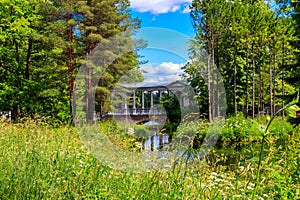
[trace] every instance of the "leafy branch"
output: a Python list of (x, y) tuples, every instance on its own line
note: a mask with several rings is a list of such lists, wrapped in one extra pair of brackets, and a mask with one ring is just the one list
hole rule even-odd
[(257, 168), (256, 178), (255, 183), (254, 190), (252, 194), (252, 199), (254, 199), (255, 194), (256, 194), (258, 182), (258, 180), (260, 176), (260, 171), (262, 163), (262, 157), (265, 141), (265, 139), (268, 135), (268, 131), (270, 126), (277, 115), (278, 114), (284, 111), (286, 112), (289, 117), (295, 118), (296, 116), (296, 112), (300, 110), (300, 108), (296, 105), (299, 101), (299, 93), (298, 91), (297, 97), (294, 99), (284, 107), (278, 110), (272, 117), (268, 123), (266, 128), (264, 131), (262, 138), (260, 151), (259, 156), (259, 160)]

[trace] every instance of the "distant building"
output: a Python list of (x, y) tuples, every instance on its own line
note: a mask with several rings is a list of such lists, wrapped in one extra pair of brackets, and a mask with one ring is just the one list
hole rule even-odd
[(144, 114), (148, 113), (152, 110), (154, 112), (159, 112), (159, 109), (155, 111), (155, 105), (159, 104), (159, 100), (161, 99), (164, 94), (174, 94), (177, 98), (182, 108), (188, 107), (190, 103), (187, 97), (187, 92), (185, 92), (185, 89), (188, 84), (181, 81), (176, 81), (168, 83), (146, 83), (128, 84), (124, 84), (119, 88), (115, 88), (111, 90), (111, 98), (115, 108), (110, 114), (134, 114), (132, 115), (139, 114)]

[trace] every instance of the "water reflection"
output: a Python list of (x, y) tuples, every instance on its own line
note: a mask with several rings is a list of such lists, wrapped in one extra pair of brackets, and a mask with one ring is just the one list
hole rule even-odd
[(143, 150), (151, 151), (158, 150), (162, 149), (164, 145), (168, 145), (169, 143), (169, 136), (165, 134), (157, 134), (155, 131), (148, 136), (147, 140), (143, 142), (142, 146), (142, 150)]

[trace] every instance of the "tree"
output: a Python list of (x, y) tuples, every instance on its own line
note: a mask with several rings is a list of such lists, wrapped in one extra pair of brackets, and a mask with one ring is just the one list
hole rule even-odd
[[(205, 94), (204, 84), (195, 76), (200, 74), (196, 66), (199, 65), (199, 60), (195, 58), (208, 53), (206, 65), (207, 73), (207, 87), (208, 115), (214, 116), (216, 112), (211, 109), (216, 104), (218, 104), (218, 95), (215, 95), (215, 91), (218, 86), (210, 68), (215, 63), (222, 76), (224, 84), (226, 88), (226, 93), (227, 99), (230, 99), (228, 106), (228, 113), (235, 114), (240, 110), (244, 111), (248, 115), (250, 106), (252, 107), (251, 112), (253, 119), (258, 114), (265, 110), (265, 104), (269, 104), (271, 115), (275, 109), (275, 106), (279, 105), (278, 91), (279, 87), (278, 80), (281, 79), (281, 93), (284, 94), (284, 79), (278, 75), (281, 69), (280, 64), (287, 68), (286, 58), (289, 57), (289, 64), (293, 63), (292, 59), (295, 53), (295, 49), (290, 48), (287, 52), (283, 53), (282, 47), (288, 46), (294, 41), (293, 37), (294, 27), (289, 23), (290, 17), (280, 14), (263, 1), (236, 1), (214, 0), (206, 1), (194, 0), (191, 7), (191, 17), (196, 35), (191, 48), (191, 62), (186, 65), (184, 69), (187, 74), (184, 78), (199, 90), (198, 94)], [(291, 77), (286, 72), (284, 77)], [(288, 30), (282, 33), (281, 29)], [(278, 62), (280, 55), (282, 61)], [(282, 38), (285, 42), (282, 46)], [(265, 82), (268, 78), (269, 82)]]
[[(127, 30), (129, 34), (139, 26), (139, 21), (132, 18), (128, 9), (129, 5), (127, 0), (104, 1), (106, 0), (85, 1), (62, 0), (46, 1), (39, 0), (27, 1), (14, 0), (10, 1), (4, 0), (0, 2), (0, 34), (0, 78), (5, 81), (0, 83), (0, 110), (12, 111), (12, 117), (15, 121), (19, 117), (32, 116), (37, 113), (41, 116), (50, 116), (64, 120), (75, 119), (74, 84), (75, 75), (81, 65), (86, 64), (83, 59), (92, 52), (99, 43), (105, 41), (109, 38)], [(97, 96), (101, 96), (99, 106), (102, 108), (110, 94), (102, 94), (111, 86), (115, 84), (121, 75), (131, 69), (137, 69), (138, 64), (136, 51), (128, 50), (123, 56), (111, 63), (110, 67), (103, 72), (102, 80), (99, 84)], [(89, 98), (93, 89), (91, 84), (87, 88), (86, 109), (93, 112), (93, 97)], [(91, 83), (94, 68), (90, 67), (89, 76), (87, 76), (87, 84)], [(87, 120), (91, 122), (91, 115), (87, 115)], [(127, 37), (132, 40), (131, 36)]]
[[(1, 79), (5, 81), (0, 86), (3, 92), (0, 94), (1, 110), (12, 110), (12, 119), (16, 120), (18, 117), (31, 116), (35, 113), (42, 115), (51, 115), (56, 116), (59, 112), (59, 104), (64, 101), (63, 95), (60, 95), (60, 91), (63, 90), (60, 86), (63, 80), (60, 76), (56, 76), (53, 74), (61, 73), (62, 67), (58, 67), (59, 61), (60, 48), (51, 43), (57, 39), (49, 36), (47, 22), (43, 13), (39, 11), (43, 5), (48, 4), (40, 1), (21, 1), (15, 0), (13, 1), (3, 1), (0, 3), (1, 11), (1, 15), (0, 27), (1, 25), (0, 54), (1, 59), (0, 64), (1, 71), (0, 73)], [(45, 70), (50, 76), (45, 76)]]
[[(118, 50), (118, 48), (126, 48), (127, 46), (121, 43), (129, 44), (125, 40), (133, 40), (129, 35), (123, 37), (121, 33), (125, 32), (130, 33), (139, 27), (139, 21), (131, 16), (128, 9), (129, 5), (128, 1), (120, 0), (109, 1), (103, 0), (94, 0), (92, 1), (82, 1), (78, 2), (78, 13), (83, 16), (80, 25), (81, 34), (82, 34), (81, 40), (85, 46), (86, 56), (90, 56), (99, 43), (103, 44), (106, 43), (111, 46), (115, 47), (116, 49), (107, 48), (101, 55), (96, 64), (86, 62), (86, 84), (85, 106), (86, 108), (86, 120), (89, 124), (93, 122), (94, 101), (93, 94), (93, 89), (96, 88), (96, 104), (99, 109), (100, 115), (102, 118), (103, 111), (109, 109), (109, 104), (108, 104), (110, 95), (109, 88), (115, 84), (121, 76), (130, 70), (138, 68), (137, 55), (134, 51), (128, 51), (121, 56), (113, 50)], [(93, 78), (98, 71), (100, 76), (100, 83), (95, 83)], [(110, 40), (111, 37), (120, 37), (114, 41)], [(111, 44), (111, 42), (115, 42), (118, 44)]]

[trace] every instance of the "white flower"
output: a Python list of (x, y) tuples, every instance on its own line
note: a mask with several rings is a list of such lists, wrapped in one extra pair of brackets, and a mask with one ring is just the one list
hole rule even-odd
[(248, 191), (249, 190), (253, 190), (254, 188), (250, 186), (247, 186)]
[(254, 187), (256, 185), (253, 183), (249, 183), (249, 186)]
[(233, 195), (233, 197), (238, 198), (242, 198), (244, 196), (240, 195)]
[(219, 182), (223, 182), (223, 180), (218, 178), (216, 178), (216, 181)]
[(219, 175), (215, 172), (212, 172), (211, 175), (215, 176)]

